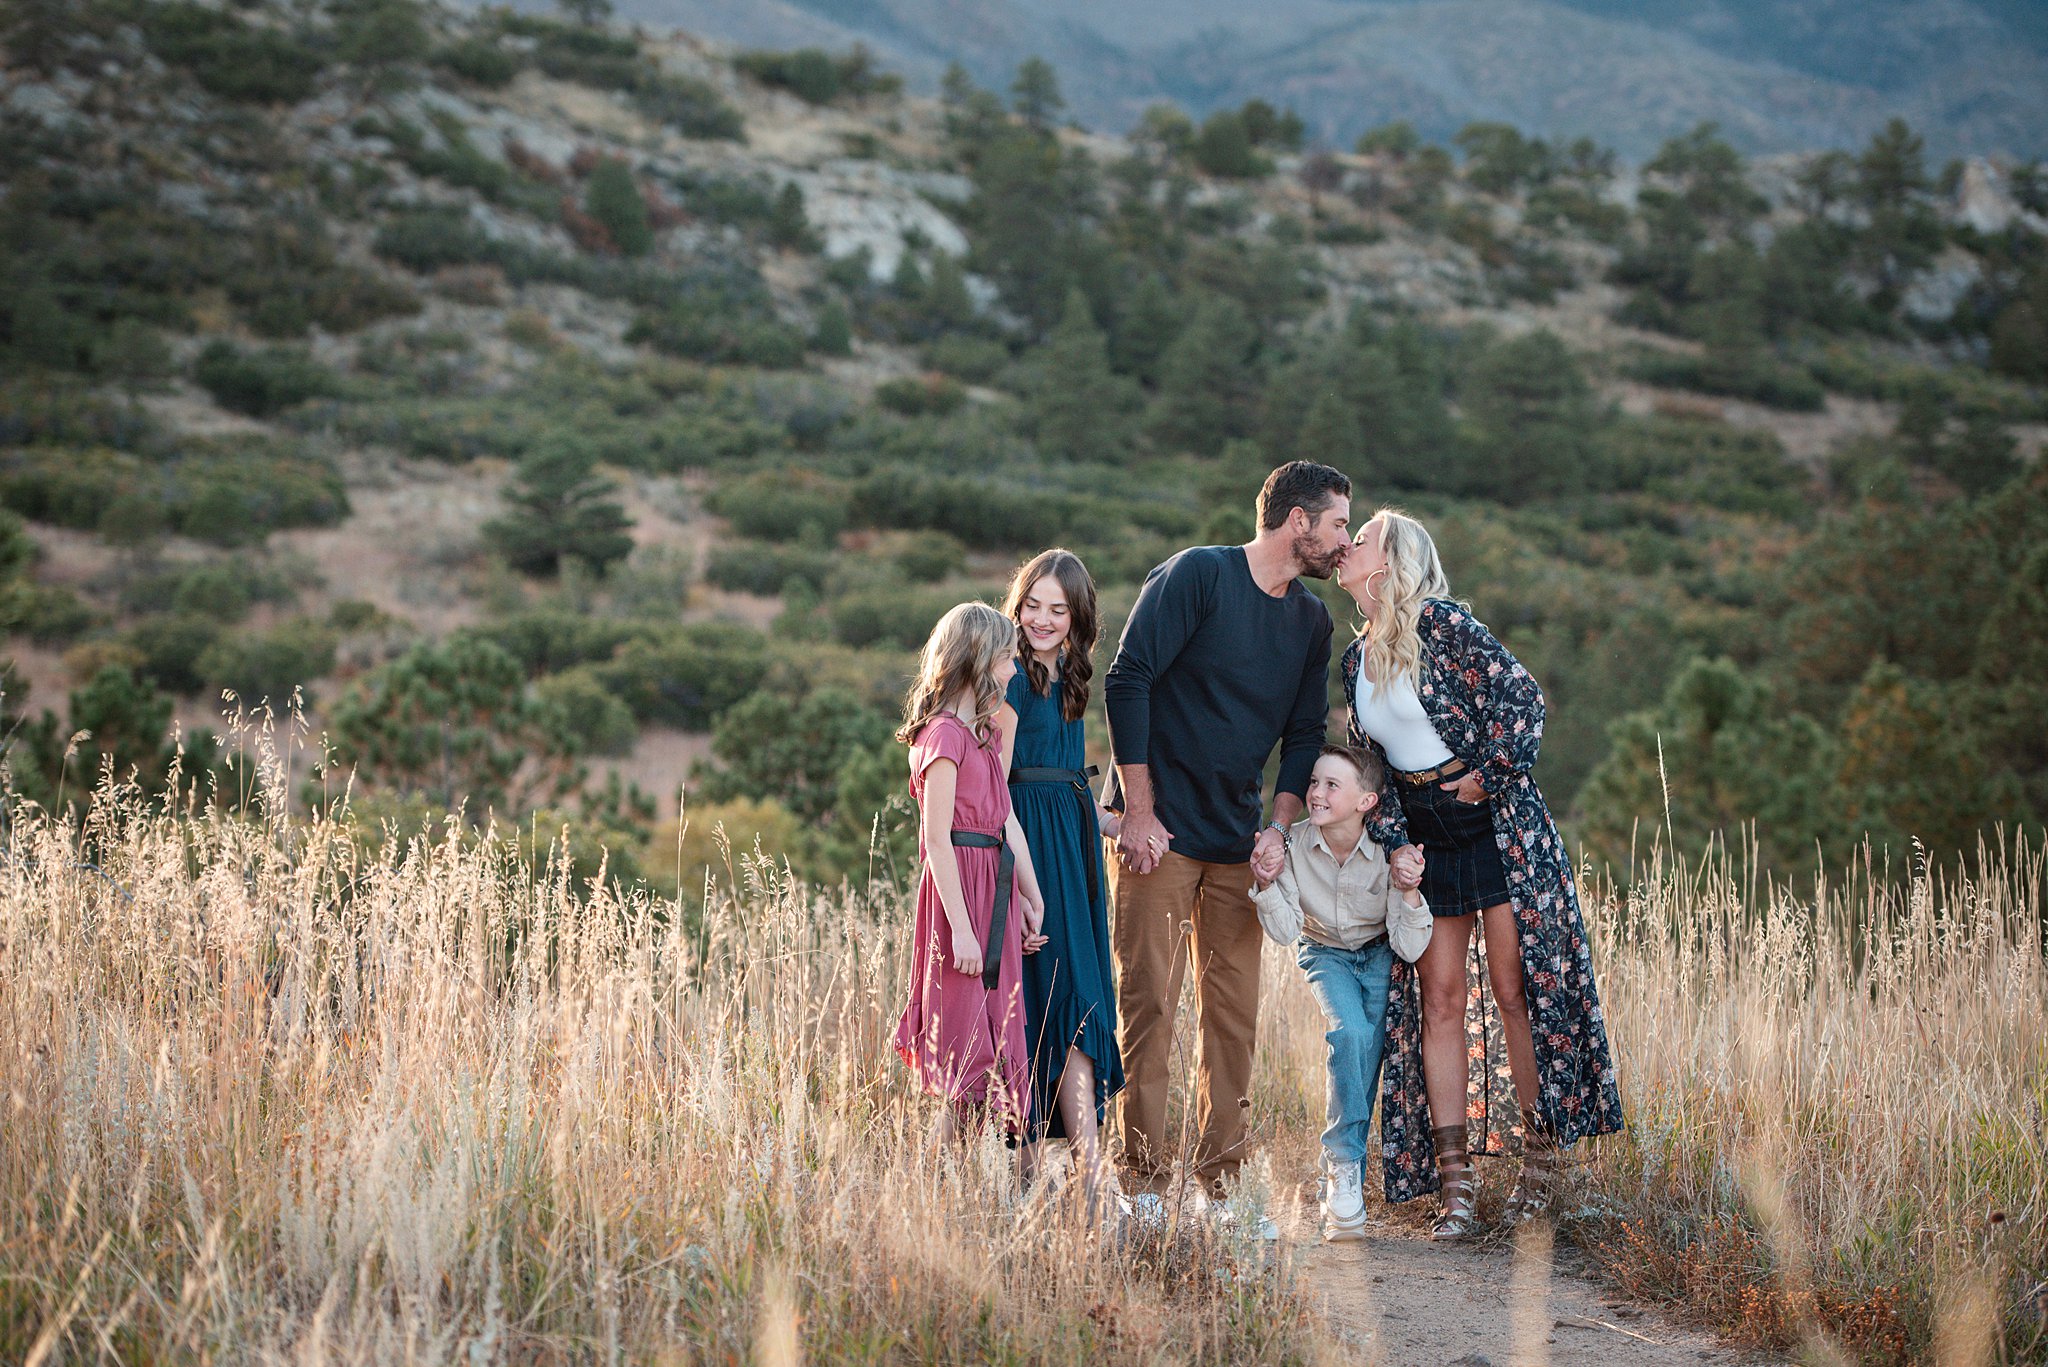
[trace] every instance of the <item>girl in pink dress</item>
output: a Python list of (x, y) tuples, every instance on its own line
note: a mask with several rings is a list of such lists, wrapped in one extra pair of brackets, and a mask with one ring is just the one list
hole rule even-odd
[(925, 1091), (946, 1099), (934, 1133), (940, 1141), (954, 1139), (992, 1117), (1013, 1140), (1028, 1121), (1028, 1064), (1021, 990), (1021, 956), (1042, 946), (1043, 905), (1028, 850), (1011, 807), (1000, 755), (1000, 735), (992, 725), (1015, 667), (1015, 627), (1007, 617), (984, 603), (966, 603), (942, 616), (924, 649), (918, 676), (908, 694), (899, 739), (910, 745), (910, 791), (920, 810), (920, 859), (909, 995), (894, 1038), (897, 1051)]

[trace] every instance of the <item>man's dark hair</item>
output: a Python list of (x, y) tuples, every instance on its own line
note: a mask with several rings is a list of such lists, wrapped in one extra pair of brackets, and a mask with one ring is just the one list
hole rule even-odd
[(1361, 784), (1366, 791), (1377, 793), (1385, 780), (1385, 766), (1377, 752), (1345, 744), (1329, 743), (1322, 747), (1319, 757), (1337, 757), (1347, 762), (1358, 772)]
[(1349, 497), (1353, 489), (1348, 477), (1334, 468), (1308, 461), (1297, 460), (1277, 467), (1268, 476), (1258, 496), (1256, 507), (1258, 525), (1263, 531), (1281, 527), (1292, 509), (1300, 507), (1313, 522), (1338, 496)]

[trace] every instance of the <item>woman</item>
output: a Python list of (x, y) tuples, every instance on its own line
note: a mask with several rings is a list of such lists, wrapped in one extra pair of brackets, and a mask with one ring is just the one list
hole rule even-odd
[(1500, 1073), (1486, 1046), (1468, 1048), (1467, 956), (1476, 922), (1482, 931), (1486, 972), (1521, 1119), (1524, 1162), (1503, 1216), (1512, 1224), (1546, 1211), (1559, 1148), (1622, 1127), (1618, 1094), (1569, 859), (1530, 771), (1536, 760), (1545, 712), (1534, 678), (1450, 592), (1434, 543), (1419, 522), (1384, 508), (1362, 527), (1337, 577), (1365, 616), (1365, 627), (1341, 660), (1352, 743), (1383, 755), (1389, 775), (1371, 835), (1389, 850), (1412, 841), (1425, 851), (1423, 895), (1437, 918), (1427, 951), (1416, 965), (1395, 964), (1388, 1014), (1381, 1139), (1387, 1199), (1402, 1202), (1441, 1186), (1444, 1207), (1433, 1236), (1462, 1239), (1478, 1229), (1467, 1121), (1488, 1129), (1487, 1084)]
[(1043, 1139), (1069, 1139), (1090, 1208), (1102, 1210), (1099, 1126), (1107, 1099), (1122, 1088), (1101, 842), (1117, 832), (1117, 819), (1099, 806), (1089, 788), (1082, 719), (1089, 699), (1097, 625), (1095, 586), (1080, 559), (1064, 549), (1051, 549), (1032, 558), (1014, 576), (1003, 610), (1017, 625), (1019, 665), (997, 723), (1003, 734), (1003, 763), (1016, 813), (1035, 863), (1046, 907), (1045, 946), (1025, 963), (1023, 984), (1033, 1106), (1023, 1167), (1028, 1178), (1037, 1170)]

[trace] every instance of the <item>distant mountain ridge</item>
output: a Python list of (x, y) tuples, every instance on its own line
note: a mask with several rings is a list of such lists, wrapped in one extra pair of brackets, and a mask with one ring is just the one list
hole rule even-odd
[(624, 16), (743, 46), (868, 45), (918, 86), (929, 88), (951, 60), (998, 89), (1023, 57), (1041, 55), (1057, 67), (1072, 114), (1091, 126), (1121, 132), (1154, 100), (1172, 100), (1197, 113), (1257, 96), (1294, 106), (1324, 142), (1343, 145), (1374, 124), (1402, 117), (1439, 140), (1474, 119), (1500, 120), (1548, 136), (1590, 135), (1639, 160), (1666, 137), (1712, 119), (1746, 152), (1765, 153), (1856, 146), (1892, 115), (1908, 118), (1936, 156), (2001, 153), (2029, 159), (2048, 152), (2048, 8), (2018, 0), (1268, 0), (1254, 8), (1215, 0), (976, 0), (620, 0)]

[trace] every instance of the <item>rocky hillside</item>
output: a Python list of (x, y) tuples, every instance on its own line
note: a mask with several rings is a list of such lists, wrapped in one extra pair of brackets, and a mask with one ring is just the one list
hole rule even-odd
[(1071, 0), (993, 0), (967, 5), (934, 0), (622, 0), (622, 12), (655, 25), (677, 25), (744, 46), (869, 45), (928, 91), (951, 60), (996, 86), (1026, 56), (1040, 55), (1062, 70), (1075, 114), (1091, 126), (1123, 131), (1154, 101), (1176, 101), (1199, 115), (1258, 96), (1293, 105), (1321, 141), (1342, 146), (1378, 123), (1402, 117), (1439, 140), (1473, 121), (1502, 121), (1554, 138), (1590, 137), (1646, 159), (1664, 139), (1710, 119), (1747, 152), (1803, 151), (1859, 143), (1895, 114), (1910, 118), (1940, 156), (2001, 152), (2032, 158), (2048, 152), (2048, 31), (2036, 7), (2004, 0), (1888, 0), (1717, 0), (1705, 4), (1622, 3), (1617, 0), (1277, 0), (1251, 7), (1203, 0), (1106, 6)]
[[(1130, 140), (1062, 128), (1060, 72), (1027, 68), (1012, 99), (956, 81), (942, 102), (904, 92), (896, 73), (853, 50), (748, 49), (560, 17), (438, 10), (399, 0), (222, 9), (185, 0), (10, 7), (0, 135), (0, 608), (7, 615), (7, 763), (20, 795), (59, 802), (105, 761), (160, 782), (167, 726), (220, 727), (221, 698), (300, 705), (339, 761), (296, 796), (326, 802), (350, 774), (360, 812), (417, 823), (454, 804), (571, 825), (619, 871), (687, 877), (717, 819), (829, 877), (904, 854), (890, 718), (910, 652), (949, 603), (999, 591), (1008, 566), (1044, 543), (1073, 544), (1097, 572), (1112, 633), (1147, 568), (1180, 544), (1241, 538), (1251, 491), (1276, 460), (1313, 455), (1352, 471), (1366, 503), (1399, 496), (1438, 524), (1460, 585), (1551, 689), (1545, 787), (1603, 857), (1626, 858), (1633, 821), (1659, 813), (1659, 736), (1697, 742), (1669, 828), (1688, 840), (1772, 809), (1771, 859), (1790, 865), (1864, 830), (1960, 846), (1979, 823), (2038, 811), (2048, 769), (1977, 643), (2045, 538), (2038, 453), (2048, 413), (2048, 295), (2040, 182), (2012, 164), (1976, 159), (1939, 178), (1903, 125), (1843, 154), (1748, 161), (1708, 130), (1670, 139), (1646, 165), (1485, 125), (1460, 136), (1461, 160), (1398, 121), (1346, 154), (1306, 154), (1273, 104), (1254, 100), (1201, 123), (1156, 117)], [(1769, 792), (1714, 757), (1741, 743), (1781, 747), (1798, 777)], [(1894, 744), (1932, 706), (1988, 719), (1926, 753)], [(711, 812), (679, 855), (672, 802), (682, 784)], [(1846, 583), (1864, 615), (1833, 610)]]

